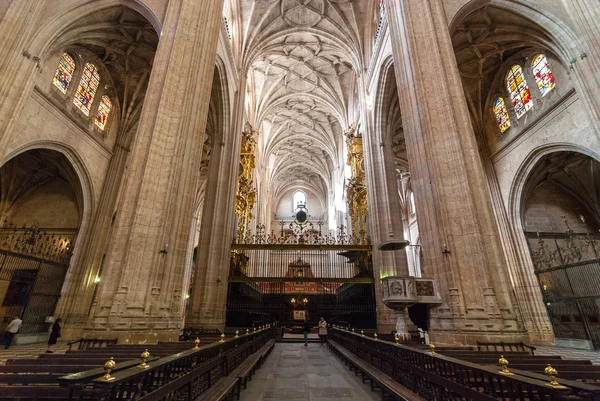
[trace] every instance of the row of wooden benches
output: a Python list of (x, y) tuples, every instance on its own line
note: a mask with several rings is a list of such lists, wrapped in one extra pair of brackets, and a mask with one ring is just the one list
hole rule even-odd
[(600, 383), (600, 366), (592, 364), (590, 360), (568, 359), (564, 359), (560, 356), (548, 356), (532, 355), (526, 352), (485, 352), (474, 350), (447, 350), (442, 348), (437, 350), (438, 353), (466, 361), (483, 365), (493, 365), (498, 366), (498, 362), (501, 355), (509, 362), (508, 369), (517, 369), (542, 374), (549, 363), (559, 372), (559, 377), (571, 380), (578, 380), (589, 383)]
[(333, 340), (328, 340), (328, 348), (343, 361), (355, 375), (362, 375), (362, 382), (369, 381), (372, 391), (379, 390), (381, 395), (381, 399), (384, 400), (388, 397), (398, 401), (425, 401), (424, 399), (406, 388), (397, 382), (395, 380), (367, 362), (361, 359)]
[(252, 379), (252, 375), (255, 373), (256, 369), (260, 368), (270, 354), (273, 349), (275, 344), (275, 340), (269, 340), (263, 347), (246, 359), (231, 372), (227, 376), (223, 377), (207, 391), (194, 401), (218, 401), (227, 400), (234, 397), (239, 400), (242, 387), (245, 389), (248, 381)]

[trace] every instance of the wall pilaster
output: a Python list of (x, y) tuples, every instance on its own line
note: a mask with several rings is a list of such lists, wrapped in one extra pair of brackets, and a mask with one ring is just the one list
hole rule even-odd
[(234, 214), (240, 150), (243, 124), (246, 79), (245, 75), (241, 74), (233, 105), (231, 126), (222, 143), (213, 147), (202, 221), (195, 276), (193, 286), (193, 295), (189, 307), (191, 308), (186, 320), (186, 327), (199, 328), (215, 328), (223, 331), (225, 325), (227, 296), (231, 246), (234, 236)]
[[(372, 253), (378, 331), (388, 333), (395, 329), (397, 320), (395, 312), (382, 303), (382, 288), (380, 278), (384, 276), (409, 276), (407, 256), (405, 250), (385, 251), (377, 249), (380, 245), (396, 241), (404, 241), (401, 205), (396, 182), (394, 160), (390, 134), (383, 132), (382, 121), (374, 118), (374, 112), (369, 109), (364, 111), (363, 143), (364, 147), (364, 163), (367, 186), (370, 234), (373, 247)], [(367, 104), (366, 100), (362, 98), (362, 104)], [(364, 94), (365, 90), (359, 92)]]
[(571, 61), (571, 67), (575, 72), (578, 78), (578, 91), (580, 91), (588, 107), (590, 114), (590, 122), (596, 129), (596, 135), (600, 136), (600, 87), (600, 2), (593, 0), (561, 0), (575, 26), (581, 39), (587, 48), (585, 53), (580, 54)]
[(22, 1), (14, 0), (0, 22), (0, 36), (2, 40), (2, 46), (0, 46), (0, 100), (0, 145), (0, 149), (6, 149), (6, 145), (12, 133), (8, 128), (15, 118), (25, 95), (30, 93), (26, 88), (33, 86), (32, 78), (35, 71), (40, 71), (39, 66), (40, 59), (38, 54), (32, 54), (28, 51), (29, 43), (32, 35), (39, 26), (40, 18), (46, 2), (40, 1)]
[(201, 139), (205, 129), (215, 62), (217, 41), (220, 30), (222, 1), (170, 0), (139, 125), (128, 163), (127, 180), (120, 198), (112, 239), (105, 260), (103, 274), (97, 293), (97, 299), (84, 335), (117, 337), (122, 341), (155, 341), (176, 339), (183, 324), (183, 313), (185, 298), (186, 253), (190, 238), (190, 227), (195, 209), (195, 200), (203, 145)]
[[(442, 2), (438, 0), (388, 0), (386, 4), (388, 11), (396, 76), (414, 192), (418, 200), (417, 211), (424, 256), (423, 261), (425, 272), (434, 272), (443, 301), (440, 307), (432, 308), (430, 329), (433, 341), (449, 343), (471, 343), (479, 339), (517, 339), (523, 337), (524, 331), (514, 308), (511, 289), (506, 280), (494, 280), (497, 271), (506, 276), (507, 270), (502, 254), (485, 175), (479, 154), (448, 30)], [(443, 253), (444, 247), (451, 253)]]

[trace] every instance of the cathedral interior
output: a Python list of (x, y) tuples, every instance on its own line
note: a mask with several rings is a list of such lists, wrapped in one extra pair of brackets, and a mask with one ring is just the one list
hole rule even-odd
[[(600, 2), (592, 0), (0, 0), (0, 236), (0, 335), (16, 354), (0, 355), (0, 400), (199, 400), (358, 399), (447, 400), (600, 400)], [(311, 374), (349, 376), (346, 363), (363, 381), (319, 387)], [(305, 368), (307, 388), (286, 387), (287, 370)], [(18, 353), (41, 346), (39, 358)], [(314, 351), (318, 335), (328, 346)]]

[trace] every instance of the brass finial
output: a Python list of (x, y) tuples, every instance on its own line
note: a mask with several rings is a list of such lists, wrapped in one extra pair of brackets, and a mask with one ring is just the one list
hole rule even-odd
[(355, 331), (355, 329), (353, 327), (352, 330), (353, 334)]
[(364, 332), (365, 331), (361, 330), (361, 335), (364, 336)]
[(235, 333), (235, 338), (239, 338), (239, 332), (237, 329)]
[(430, 343), (429, 346), (430, 350), (430, 354), (432, 355), (436, 355), (435, 348), (434, 344), (432, 343)]
[(198, 349), (199, 349), (200, 340), (198, 336), (194, 341), (195, 345), (193, 349), (197, 350)]
[(376, 332), (374, 334), (374, 339), (377, 340), (378, 338), (378, 336)]
[(141, 356), (140, 355), (142, 362), (138, 367), (143, 369), (148, 368), (151, 366), (145, 362), (147, 361), (147, 360), (150, 356), (150, 352), (149, 354), (148, 349), (145, 349)]
[(544, 368), (544, 373), (549, 377), (550, 381), (550, 382), (545, 385), (555, 388), (566, 388), (566, 387), (559, 384), (556, 380), (556, 376), (558, 376), (558, 371), (554, 368), (553, 368), (549, 363), (545, 369)]
[(249, 333), (249, 329), (247, 327), (246, 331), (246, 335), (250, 334)]
[(223, 332), (220, 337), (221, 337), (220, 341), (222, 344), (225, 340), (224, 341), (225, 336)]
[(99, 379), (106, 381), (114, 380), (116, 378), (110, 375), (111, 372), (114, 368), (116, 364), (113, 357), (109, 357), (111, 358), (104, 364), (104, 368), (105, 374)]
[(256, 332), (256, 327), (253, 327), (253, 332)]
[(395, 336), (395, 341), (396, 345), (399, 345), (399, 337), (397, 336)]
[(503, 357), (505, 356), (503, 355), (501, 355), (498, 361), (499, 364), (502, 368), (502, 370), (498, 372), (505, 375), (513, 375), (513, 373), (509, 371), (507, 367), (509, 363), (507, 359)]

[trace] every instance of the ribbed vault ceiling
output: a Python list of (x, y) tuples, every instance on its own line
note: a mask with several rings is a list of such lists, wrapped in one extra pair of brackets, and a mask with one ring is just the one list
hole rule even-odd
[(360, 66), (360, 47), (356, 12), (370, 3), (347, 0), (244, 0), (242, 20), (250, 20), (245, 35), (244, 55), (251, 80), (250, 95), (255, 108), (250, 115), (254, 116), (254, 125), (262, 136), (263, 152), (272, 194), (282, 194), (292, 181), (302, 183), (316, 191), (326, 199), (332, 184), (335, 169), (340, 168), (340, 148), (344, 129), (349, 126), (348, 113), (356, 78), (355, 72)]

